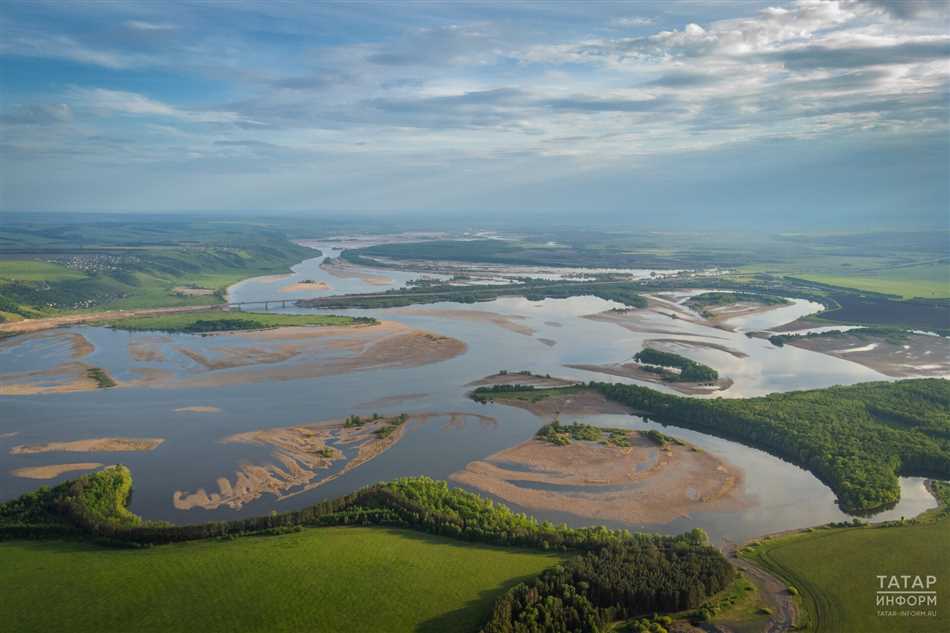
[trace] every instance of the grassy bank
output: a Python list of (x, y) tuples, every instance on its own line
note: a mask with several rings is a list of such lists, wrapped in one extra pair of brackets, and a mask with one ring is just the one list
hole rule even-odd
[(812, 472), (835, 492), (842, 509), (853, 514), (869, 513), (894, 505), (900, 498), (898, 475), (950, 478), (950, 382), (942, 379), (915, 379), (888, 383), (874, 382), (842, 387), (774, 394), (758, 398), (700, 400), (669, 395), (634, 385), (595, 383), (589, 385), (608, 398), (659, 421), (734, 440), (766, 451)]
[(280, 327), (373, 325), (379, 322), (372, 318), (325, 315), (300, 315), (213, 310), (207, 311), (165, 314), (106, 321), (101, 324), (117, 329), (133, 331), (160, 331), (172, 333), (198, 333), (227, 331), (268, 329)]
[[(819, 528), (763, 540), (743, 549), (741, 554), (783, 579), (800, 594), (804, 612), (800, 618), (801, 630), (817, 633), (836, 633), (844, 631), (860, 631), (864, 633), (938, 633), (946, 630), (946, 609), (939, 591), (950, 567), (950, 522), (944, 498), (942, 509), (925, 514), (920, 519), (886, 525), (843, 528)], [(880, 615), (879, 611), (900, 611), (908, 608), (875, 606), (876, 593), (880, 588), (878, 575), (891, 576), (905, 574), (938, 577), (938, 607), (919, 607), (914, 610), (936, 610), (937, 616)]]
[(491, 611), (492, 602), (516, 581), (536, 574), (560, 560), (554, 555), (464, 543), (401, 529), (342, 528), (316, 528), (279, 536), (178, 544), (141, 551), (105, 549), (79, 542), (0, 542), (0, 585), (6, 587), (4, 600), (0, 601), (0, 621), (15, 631), (106, 631), (311, 632), (474, 632)]
[(161, 221), (139, 218), (123, 218), (119, 220), (76, 222), (64, 218), (53, 222), (13, 222), (0, 228), (0, 314), (2, 320), (67, 312), (215, 304), (221, 302), (226, 287), (248, 277), (288, 272), (292, 265), (318, 253), (292, 242), (279, 230), (237, 222), (219, 223), (197, 220)]

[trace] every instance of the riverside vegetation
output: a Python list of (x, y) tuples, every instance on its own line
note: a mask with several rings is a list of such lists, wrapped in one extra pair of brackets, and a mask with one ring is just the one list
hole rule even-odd
[[(272, 535), (287, 538), (294, 532), (311, 533), (303, 528), (350, 525), (408, 528), (443, 537), (503, 546), (561, 553), (562, 562), (533, 579), (516, 585), (500, 596), (483, 627), (484, 633), (531, 633), (543, 631), (568, 630), (590, 633), (605, 631), (616, 621), (663, 611), (694, 609), (734, 581), (734, 570), (716, 549), (710, 547), (701, 529), (677, 536), (632, 533), (599, 527), (576, 529), (539, 521), (468, 492), (423, 477), (376, 484), (349, 495), (297, 511), (249, 519), (184, 526), (143, 521), (125, 508), (133, 485), (129, 470), (117, 465), (51, 488), (43, 488), (0, 506), (0, 539), (44, 539), (68, 537), (116, 546), (143, 547), (187, 541), (227, 538)], [(252, 574), (239, 592), (249, 597), (273, 591), (263, 586), (272, 575)], [(30, 620), (22, 611), (28, 602), (5, 601), (0, 610), (6, 622)], [(180, 543), (124, 557), (134, 565), (135, 556), (179, 557)], [(29, 545), (18, 541), (0, 545), (0, 557), (18, 557)], [(256, 541), (245, 547), (219, 551), (230, 560), (244, 556), (255, 557)], [(59, 565), (84, 555), (82, 548), (70, 548), (49, 563)], [(289, 630), (295, 616), (291, 613), (267, 624), (274, 630)], [(268, 559), (274, 564), (290, 567), (287, 556)], [(198, 565), (199, 574), (210, 574), (208, 566)], [(37, 607), (34, 597), (30, 611), (48, 612)], [(391, 611), (391, 606), (383, 604), (383, 613)], [(145, 582), (141, 571), (135, 582)], [(157, 614), (167, 609), (150, 609)]]
[[(710, 367), (675, 353), (665, 352), (648, 347), (639, 352), (634, 356), (634, 360), (641, 364), (641, 369), (660, 375), (663, 380), (671, 382), (710, 382), (718, 380), (719, 376), (718, 372)], [(677, 373), (666, 368), (674, 368), (679, 370)]]
[(854, 514), (872, 513), (895, 504), (901, 495), (897, 475), (950, 478), (950, 382), (942, 379), (920, 379), (894, 382), (876, 382), (814, 390), (772, 394), (763, 397), (744, 399), (694, 399), (675, 396), (632, 385), (601, 383), (590, 383), (590, 387), (607, 397), (660, 421), (735, 440), (771, 453), (809, 470), (834, 490), (844, 511)]
[(326, 315), (303, 315), (259, 313), (234, 311), (210, 310), (206, 311), (179, 313), (135, 317), (106, 321), (101, 324), (116, 329), (134, 331), (158, 331), (170, 333), (183, 333), (194, 334), (231, 331), (270, 329), (280, 327), (373, 325), (379, 323), (375, 318)]
[(852, 514), (869, 514), (894, 505), (900, 499), (899, 475), (950, 478), (950, 381), (939, 379), (918, 379), (893, 382), (873, 382), (841, 387), (782, 393), (747, 399), (698, 399), (671, 395), (635, 385), (592, 382), (583, 387), (537, 389), (519, 384), (477, 388), (470, 396), (479, 403), (510, 399), (535, 401), (588, 388), (658, 422), (679, 426), (730, 439), (768, 452), (812, 472), (834, 491), (843, 510)]

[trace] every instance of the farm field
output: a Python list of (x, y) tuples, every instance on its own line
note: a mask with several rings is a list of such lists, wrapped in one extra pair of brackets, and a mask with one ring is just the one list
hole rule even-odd
[(874, 292), (898, 295), (906, 299), (913, 298), (950, 298), (950, 264), (937, 264), (933, 265), (893, 269), (872, 274), (839, 275), (805, 274), (798, 275), (800, 278), (821, 283)]
[(559, 562), (555, 555), (485, 546), (394, 529), (337, 527), (309, 529), (280, 536), (242, 538), (235, 541), (207, 541), (161, 546), (143, 550), (105, 548), (73, 541), (17, 541), (0, 543), (0, 584), (6, 588), (0, 606), (0, 622), (19, 632), (68, 630), (76, 632), (143, 631), (265, 632), (296, 631), (354, 633), (415, 631), (437, 633), (474, 632), (487, 617), (496, 598), (511, 585)]
[[(865, 633), (936, 633), (946, 631), (946, 617), (878, 617), (874, 593), (879, 589), (877, 574), (894, 574), (936, 575), (939, 583), (950, 569), (950, 527), (946, 519), (930, 524), (889, 527), (822, 529), (764, 541), (749, 557), (772, 571), (776, 572), (801, 591), (807, 615), (804, 630), (816, 633), (860, 632)], [(946, 607), (938, 604), (938, 614), (942, 614)]]

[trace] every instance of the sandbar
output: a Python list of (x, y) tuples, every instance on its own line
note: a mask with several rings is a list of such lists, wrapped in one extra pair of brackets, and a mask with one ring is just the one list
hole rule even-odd
[(608, 399), (598, 392), (590, 389), (572, 389), (565, 389), (563, 394), (550, 395), (550, 393), (540, 394), (535, 397), (529, 392), (520, 397), (515, 397), (507, 393), (486, 394), (490, 401), (497, 403), (524, 409), (540, 417), (554, 417), (560, 414), (583, 415), (610, 414), (619, 414), (630, 413), (629, 409), (623, 405)]
[(632, 362), (630, 363), (619, 363), (598, 365), (594, 364), (570, 364), (564, 365), (570, 368), (629, 378), (645, 382), (664, 385), (682, 393), (691, 394), (701, 394), (725, 390), (733, 385), (733, 380), (729, 378), (721, 378), (716, 381), (708, 382), (688, 382), (666, 381), (658, 374), (645, 370), (638, 363)]
[(51, 479), (69, 472), (92, 470), (104, 465), (100, 463), (67, 463), (33, 467), (25, 467), (16, 469), (11, 471), (14, 476), (32, 479)]
[(314, 282), (310, 283), (300, 282), (288, 285), (280, 288), (280, 292), (285, 293), (304, 291), (329, 290), (330, 286), (325, 282), (322, 281), (318, 282)]
[(950, 338), (945, 337), (917, 334), (909, 335), (900, 343), (889, 342), (883, 337), (876, 337), (860, 334), (860, 330), (856, 330), (854, 335), (827, 337), (792, 337), (786, 340), (784, 344), (826, 354), (857, 363), (891, 377), (900, 378), (929, 377), (950, 377)]
[(135, 438), (105, 437), (64, 442), (50, 442), (32, 445), (17, 445), (10, 449), (10, 454), (35, 454), (53, 452), (141, 452), (154, 450), (166, 440), (162, 438)]
[(619, 521), (632, 524), (660, 524), (701, 511), (735, 511), (751, 504), (743, 491), (743, 476), (740, 470), (706, 452), (688, 445), (668, 444), (662, 446), (634, 431), (628, 431), (629, 447), (575, 441), (563, 447), (535, 438), (475, 462), (450, 476), (452, 480), (531, 510), (564, 512), (591, 519)]
[(175, 491), (172, 501), (176, 508), (184, 510), (199, 508), (211, 510), (225, 506), (236, 510), (266, 494), (271, 494), (282, 500), (329, 483), (378, 456), (399, 442), (412, 425), (424, 423), (431, 419), (448, 417), (450, 423), (464, 423), (466, 417), (493, 420), (487, 416), (457, 412), (412, 414), (401, 420), (398, 416), (383, 416), (376, 419), (363, 418), (359, 426), (348, 425), (343, 421), (327, 421), (304, 425), (272, 428), (231, 435), (223, 439), (223, 443), (273, 446), (273, 462), (260, 464), (244, 463), (235, 473), (233, 480), (226, 477), (217, 477), (218, 492), (209, 492), (201, 487), (195, 492)]
[(571, 386), (579, 384), (578, 381), (564, 379), (548, 376), (542, 376), (529, 373), (514, 371), (497, 373), (469, 383), (466, 386), (521, 385), (543, 388), (547, 388)]
[(187, 406), (174, 409), (175, 412), (180, 413), (217, 413), (221, 412), (221, 409), (217, 407), (208, 405), (201, 405), (197, 406)]
[(450, 309), (420, 308), (410, 307), (393, 310), (398, 314), (435, 317), (467, 321), (491, 323), (502, 328), (522, 335), (531, 336), (535, 333), (534, 329), (518, 322), (526, 318), (522, 316), (512, 315), (506, 315), (488, 311), (478, 310)]
[(370, 272), (370, 270), (353, 265), (341, 259), (326, 259), (320, 264), (320, 268), (334, 277), (346, 279), (349, 278), (356, 278), (370, 285), (377, 285), (379, 286), (392, 284), (393, 280), (388, 277)]

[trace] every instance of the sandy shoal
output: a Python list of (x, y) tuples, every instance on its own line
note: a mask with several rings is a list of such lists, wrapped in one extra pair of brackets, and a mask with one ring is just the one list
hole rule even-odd
[(564, 379), (548, 376), (542, 376), (531, 374), (525, 374), (517, 372), (506, 372), (493, 374), (467, 384), (466, 386), (472, 386), (476, 387), (481, 386), (506, 385), (522, 385), (543, 388), (564, 387), (577, 385), (578, 381)]
[(730, 347), (706, 341), (702, 341), (674, 338), (659, 338), (655, 339), (644, 340), (643, 347), (653, 347), (657, 349), (662, 349), (666, 346), (681, 346), (699, 348), (711, 349), (724, 352), (736, 358), (747, 358), (748, 354)]
[(726, 390), (734, 384), (731, 378), (721, 378), (714, 382), (705, 383), (666, 381), (659, 375), (645, 370), (636, 363), (598, 364), (567, 364), (566, 367), (610, 375), (635, 379), (640, 381), (663, 385), (685, 394), (700, 394)]
[[(411, 414), (404, 423), (394, 425), (395, 417), (385, 416), (365, 422), (361, 427), (347, 427), (343, 421), (333, 420), (298, 426), (277, 427), (235, 434), (222, 439), (223, 443), (260, 445), (273, 447), (273, 461), (259, 464), (243, 463), (231, 479), (223, 476), (216, 479), (218, 492), (209, 492), (203, 487), (194, 492), (175, 491), (172, 501), (176, 508), (184, 510), (199, 508), (211, 510), (225, 506), (236, 510), (266, 494), (274, 495), (280, 500), (287, 499), (335, 480), (380, 455), (400, 441), (415, 424), (423, 424), (434, 418), (448, 418), (448, 424), (464, 424), (466, 418), (474, 418), (483, 422), (494, 418), (461, 412)], [(388, 426), (393, 431), (383, 438), (377, 433)], [(348, 458), (339, 447), (345, 447), (352, 453)], [(327, 473), (328, 468), (341, 465), (337, 470)]]
[[(531, 440), (468, 464), (465, 469), (452, 474), (450, 479), (532, 510), (565, 512), (591, 519), (620, 521), (633, 524), (660, 524), (701, 511), (736, 511), (752, 504), (743, 491), (743, 476), (740, 470), (705, 452), (690, 446), (670, 445), (661, 448), (634, 431), (629, 431), (632, 447), (624, 448), (589, 442), (573, 442), (565, 447), (538, 440)], [(544, 489), (528, 487), (528, 482), (548, 487)]]
[(506, 315), (489, 311), (479, 310), (449, 309), (406, 307), (393, 310), (398, 314), (433, 317), (476, 322), (490, 323), (507, 330), (527, 336), (533, 336), (536, 331), (532, 328), (521, 323), (526, 317), (514, 315)]
[(87, 375), (87, 370), (93, 366), (79, 362), (64, 362), (49, 369), (5, 374), (0, 375), (0, 395), (9, 396), (17, 396), (59, 393), (70, 393), (94, 390), (99, 388), (98, 382)]
[(205, 405), (199, 405), (197, 406), (188, 406), (176, 408), (175, 407), (174, 412), (179, 413), (217, 413), (221, 412), (221, 409), (215, 406)]
[(11, 473), (15, 476), (23, 478), (47, 480), (57, 477), (65, 473), (72, 472), (91, 470), (104, 466), (100, 463), (67, 463), (33, 467), (25, 467), (12, 470)]
[(326, 282), (320, 281), (321, 282), (308, 283), (300, 282), (281, 287), (279, 292), (286, 293), (304, 291), (331, 290), (331, 287)]
[[(296, 358), (294, 365), (280, 365), (277, 358), (269, 366), (253, 367), (261, 357), (241, 346), (228, 353), (228, 367), (237, 367), (226, 372), (210, 371), (159, 385), (181, 387), (201, 387), (301, 379), (378, 369), (415, 367), (447, 360), (463, 354), (467, 349), (466, 343), (453, 338), (412, 328), (395, 322), (384, 322), (376, 326), (348, 328), (282, 328), (283, 332), (272, 330), (250, 334), (253, 339), (274, 341), (279, 338), (296, 342), (301, 347), (270, 352)], [(194, 352), (190, 356), (210, 368), (214, 368), (215, 361)], [(348, 355), (323, 358), (315, 356), (329, 349)], [(240, 362), (251, 366), (245, 368)], [(327, 333), (321, 330), (336, 330)]]
[(117, 310), (34, 319), (25, 319), (21, 321), (0, 323), (0, 331), (16, 333), (26, 333), (91, 322), (123, 319), (131, 317), (198, 311), (204, 311), (218, 307), (213, 305), (205, 305), (201, 306), (188, 306), (126, 310)]
[[(888, 376), (898, 378), (931, 377), (950, 377), (950, 338), (925, 335), (909, 335), (904, 343), (896, 344), (890, 343), (883, 338), (856, 335), (839, 337), (800, 337), (788, 339), (784, 344), (826, 354), (862, 365)], [(865, 349), (870, 343), (874, 343), (873, 349)]]
[(342, 260), (325, 260), (320, 264), (320, 268), (332, 276), (345, 279), (350, 278), (356, 278), (370, 285), (388, 285), (394, 283), (391, 278), (378, 274), (374, 274), (373, 270), (352, 265)]
[(50, 442), (32, 445), (17, 445), (10, 449), (10, 454), (33, 454), (53, 452), (138, 452), (154, 450), (166, 440), (162, 438), (135, 438), (105, 437), (64, 442)]
[(504, 393), (490, 394), (490, 399), (494, 402), (526, 410), (540, 417), (552, 417), (558, 414), (579, 415), (614, 414), (630, 413), (628, 408), (621, 404), (608, 399), (598, 392), (588, 389), (584, 389), (561, 395), (550, 395), (536, 401), (511, 397), (506, 397)]

